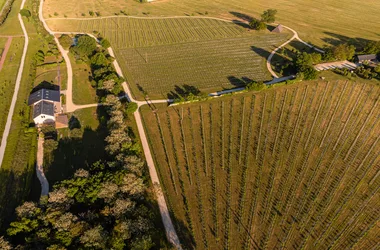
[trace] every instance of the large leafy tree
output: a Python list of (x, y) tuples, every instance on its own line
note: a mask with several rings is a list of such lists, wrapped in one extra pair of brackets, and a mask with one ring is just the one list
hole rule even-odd
[(94, 54), (94, 52), (97, 46), (95, 39), (91, 38), (92, 37), (85, 35), (81, 35), (77, 40), (77, 41), (76, 45), (72, 47), (72, 51), (80, 57), (83, 58), (87, 58)]
[(277, 10), (275, 9), (269, 9), (265, 11), (264, 11), (262, 15), (261, 14), (262, 21), (267, 23), (271, 23), (275, 22), (276, 19), (275, 16), (277, 14)]

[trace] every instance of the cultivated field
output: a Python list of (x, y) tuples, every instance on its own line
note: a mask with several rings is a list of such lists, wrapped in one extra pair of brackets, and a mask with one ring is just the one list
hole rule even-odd
[(230, 38), (208, 41), (196, 42), (181, 44), (124, 49), (117, 50), (117, 56), (134, 94), (139, 97), (142, 93), (137, 89), (140, 87), (148, 94), (150, 98), (165, 98), (170, 97), (170, 91), (174, 94), (178, 93), (176, 86), (183, 88), (185, 84), (197, 88), (201, 91), (207, 93), (227, 88), (232, 88), (237, 86), (241, 86), (253, 80), (260, 81), (271, 80), (272, 78), (265, 66), (266, 57), (269, 55), (269, 51), (286, 39), (286, 36), (270, 35), (259, 36), (240, 38)]
[(273, 49), (290, 37), (290, 33), (278, 34), (271, 34), (267, 31), (261, 32), (249, 31), (239, 25), (228, 22), (209, 19), (190, 19), (186, 18), (164, 19), (141, 19), (119, 18), (108, 18), (104, 19), (80, 21), (68, 19), (64, 26), (56, 26), (64, 23), (56, 20), (49, 21), (49, 26), (56, 30), (96, 33), (109, 39), (115, 51), (120, 65), (136, 97), (142, 99), (141, 87), (151, 98), (167, 98), (168, 93), (175, 91), (176, 86), (188, 85), (198, 88), (202, 91), (209, 92), (242, 85), (251, 80), (263, 81), (272, 79), (265, 65), (265, 60)]
[[(274, 8), (278, 10), (278, 22), (285, 24), (297, 30), (302, 38), (315, 44), (321, 46), (328, 43), (348, 38), (379, 39), (378, 27), (380, 27), (380, 20), (378, 17), (378, 11), (380, 8), (380, 1), (340, 0), (342, 1), (321, 0), (317, 2), (312, 0), (274, 0), (270, 1), (264, 0), (249, 0), (245, 1), (233, 0), (212, 0), (208, 1), (200, 0), (163, 0), (147, 4), (141, 4), (136, 1), (120, 1), (116, 0), (98, 1), (85, 0), (80, 2), (72, 0), (66, 0), (64, 9), (60, 0), (48, 0), (44, 6), (44, 13), (46, 18), (51, 17), (82, 17), (86, 18), (91, 17), (88, 11), (96, 11), (100, 12), (101, 16), (107, 16), (114, 15), (121, 10), (130, 15), (145, 16), (182, 16), (186, 15), (191, 16), (213, 16), (231, 19), (238, 19), (241, 13), (251, 16), (259, 17), (263, 10), (270, 8)], [(61, 21), (65, 23), (66, 19)], [(58, 16), (54, 15), (55, 11)]]
[(148, 46), (160, 45), (216, 39), (243, 36), (248, 36), (255, 32), (249, 32), (241, 26), (229, 22), (210, 19), (194, 18), (143, 19), (121, 17), (119, 18), (109, 18), (90, 20), (66, 20), (63, 22), (60, 20), (47, 20), (49, 27), (54, 30), (65, 32), (75, 32), (98, 33), (111, 41), (113, 48), (124, 48)]
[(380, 168), (379, 145), (380, 119), (379, 98), (380, 88), (376, 85), (348, 82), (312, 82), (270, 89), (259, 93), (249, 93), (237, 96), (219, 98), (208, 102), (170, 107), (161, 106), (153, 107), (154, 111), (145, 106), (142, 111), (150, 143), (159, 172), (166, 197), (179, 234), (186, 249), (368, 249), (378, 245)]

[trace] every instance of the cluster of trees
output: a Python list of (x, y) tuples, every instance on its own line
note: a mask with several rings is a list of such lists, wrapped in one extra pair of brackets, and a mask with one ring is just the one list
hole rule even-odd
[(89, 64), (92, 72), (91, 81), (92, 86), (98, 90), (97, 93), (103, 103), (107, 95), (111, 93), (117, 95), (122, 92), (122, 88), (121, 84), (124, 80), (118, 76), (112, 65), (114, 58), (110, 56), (107, 50), (110, 46), (110, 42), (104, 38), (100, 38), (99, 41), (100, 46), (98, 46), (97, 41), (93, 38), (86, 35), (82, 35), (75, 38), (75, 44), (73, 44), (73, 39), (67, 35), (62, 35), (59, 39), (60, 43), (65, 49), (69, 49), (71, 53), (75, 56), (76, 60), (81, 60)]
[[(110, 88), (105, 99), (106, 103), (108, 135), (105, 140), (107, 145), (105, 149), (107, 153), (107, 158), (97, 162), (88, 167), (78, 169), (72, 177), (56, 184), (48, 197), (42, 197), (39, 203), (31, 202), (26, 202), (16, 209), (16, 219), (7, 230), (7, 238), (0, 237), (0, 249), (10, 249), (14, 246), (18, 249), (145, 249), (157, 248), (164, 249), (169, 248), (162, 229), (157, 224), (157, 214), (155, 208), (147, 197), (147, 174), (144, 162), (139, 156), (141, 152), (139, 145), (127, 127), (125, 121), (128, 114), (135, 111), (137, 105), (127, 104), (122, 104), (117, 96), (111, 91), (115, 88)], [(78, 38), (79, 47), (74, 49), (77, 56), (85, 57), (95, 70), (103, 69), (111, 65), (107, 63), (103, 64), (103, 56), (109, 61), (106, 54), (102, 54), (104, 49), (91, 45), (88, 38)], [(51, 153), (58, 147), (55, 139), (56, 131), (49, 126), (43, 130), (45, 137), (45, 149)], [(107, 74), (99, 74), (107, 79), (98, 82), (111, 87)], [(75, 131), (75, 121), (71, 121), (69, 126)], [(85, 43), (95, 50), (91, 52), (84, 44)]]
[(260, 21), (259, 19), (253, 18), (249, 24), (252, 29), (259, 30), (265, 30), (267, 27), (266, 23), (274, 23), (275, 21), (275, 17), (277, 13), (277, 10), (275, 9), (269, 9), (265, 11), (262, 13)]
[(352, 60), (355, 55), (356, 51), (356, 47), (354, 45), (344, 44), (339, 44), (339, 45), (328, 48), (324, 54), (323, 59), (323, 61), (327, 61), (346, 60)]

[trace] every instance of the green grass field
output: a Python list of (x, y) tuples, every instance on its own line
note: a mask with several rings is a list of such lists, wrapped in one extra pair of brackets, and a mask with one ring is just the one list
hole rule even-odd
[(156, 106), (154, 113), (146, 106), (142, 108), (143, 118), (171, 214), (184, 247), (190, 249), (369, 249), (377, 244), (379, 205), (379, 135), (379, 86), (357, 82), (310, 82), (275, 88), (260, 92), (218, 98), (211, 101), (171, 107)]
[(97, 103), (98, 99), (96, 94), (96, 90), (92, 87), (89, 78), (91, 74), (91, 68), (85, 63), (76, 62), (74, 58), (70, 55), (71, 64), (73, 68), (73, 102), (78, 105), (87, 104)]
[(208, 1), (200, 0), (164, 0), (146, 4), (140, 4), (136, 1), (119, 1), (115, 0), (97, 1), (96, 2), (87, 0), (81, 2), (70, 0), (65, 2), (65, 8), (62, 8), (59, 0), (46, 1), (44, 8), (45, 17), (55, 17), (54, 12), (60, 14), (56, 17), (83, 17), (81, 13), (85, 13), (85, 18), (90, 16), (88, 11), (99, 11), (102, 16), (109, 16), (118, 13), (122, 10), (131, 15), (155, 17), (164, 16), (182, 16), (186, 15), (203, 16), (212, 16), (230, 19), (238, 19), (241, 14), (257, 17), (261, 14), (263, 10), (270, 8), (274, 8), (278, 10), (278, 22), (282, 23), (296, 29), (304, 40), (312, 42), (319, 46), (325, 45), (335, 41), (359, 38), (360, 39), (373, 39), (378, 40), (380, 36), (377, 31), (380, 26), (380, 20), (377, 13), (380, 7), (380, 1), (374, 1), (344, 0), (340, 1), (322, 0), (317, 2), (312, 0), (274, 0), (270, 1), (262, 0), (249, 0), (245, 1), (233, 0), (228, 1), (222, 0), (212, 0)]
[(24, 42), (24, 38), (13, 38), (12, 43), (6, 57), (5, 62), (3, 68), (0, 72), (0, 113), (2, 114), (0, 117), (0, 138), (1, 140), (6, 121), (13, 93), (14, 93), (14, 87), (16, 80), (18, 69), (22, 54), (22, 50)]
[[(35, 86), (37, 86), (42, 83), (47, 82), (51, 84), (58, 85), (58, 68), (57, 64), (48, 64), (50, 65), (45, 65), (37, 67), (35, 82)], [(67, 71), (66, 66), (66, 65), (61, 63), (59, 67), (61, 80), (61, 88), (62, 90), (66, 89), (67, 76), (66, 71)]]

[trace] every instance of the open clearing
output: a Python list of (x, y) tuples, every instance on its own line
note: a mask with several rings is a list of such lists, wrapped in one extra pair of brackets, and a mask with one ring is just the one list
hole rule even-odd
[(249, 31), (239, 25), (227, 22), (209, 19), (188, 19), (184, 18), (164, 19), (153, 19), (106, 18), (99, 20), (69, 20), (65, 23), (52, 20), (48, 22), (50, 27), (55, 30), (98, 33), (110, 40), (119, 62), (135, 96), (141, 100), (143, 96), (141, 89), (147, 93), (150, 98), (167, 98), (170, 92), (176, 92), (176, 86), (182, 87), (186, 85), (195, 87), (204, 92), (210, 92), (243, 85), (252, 80), (263, 81), (272, 79), (265, 65), (265, 60), (273, 49), (290, 37), (289, 33), (279, 34), (272, 34), (267, 31), (261, 32)]
[(143, 118), (165, 193), (177, 230), (186, 249), (277, 249), (281, 248), (292, 249), (368, 249), (376, 245), (378, 239), (379, 189), (380, 184), (379, 101), (380, 87), (372, 84), (345, 82), (311, 82), (303, 84), (280, 87), (257, 93), (248, 93), (237, 96), (219, 98), (211, 101), (171, 107), (158, 105), (153, 113), (146, 105), (142, 109)]
[[(317, 2), (312, 0), (274, 0), (270, 1), (264, 0), (249, 0), (245, 1), (233, 0), (212, 0), (208, 1), (200, 0), (166, 0), (145, 4), (141, 4), (136, 1), (120, 1), (116, 0), (98, 1), (85, 0), (80, 2), (72, 0), (65, 1), (65, 8), (62, 8), (62, 2), (59, 0), (48, 0), (44, 6), (44, 12), (45, 18), (52, 17), (87, 17), (91, 17), (88, 12), (91, 11), (98, 11), (103, 16), (107, 16), (114, 15), (122, 10), (130, 15), (145, 16), (182, 16), (186, 15), (205, 16), (212, 16), (233, 19), (238, 19), (241, 14), (258, 17), (264, 9), (273, 8), (278, 10), (278, 21), (297, 30), (299, 34), (305, 41), (309, 41), (319, 46), (330, 43), (351, 38), (373, 39), (378, 40), (379, 38), (378, 27), (380, 27), (380, 20), (378, 17), (378, 11), (380, 8), (380, 1), (341, 0), (341, 1), (322, 0)], [(53, 15), (56, 12), (58, 16)], [(363, 25), (363, 20), (366, 20)]]

